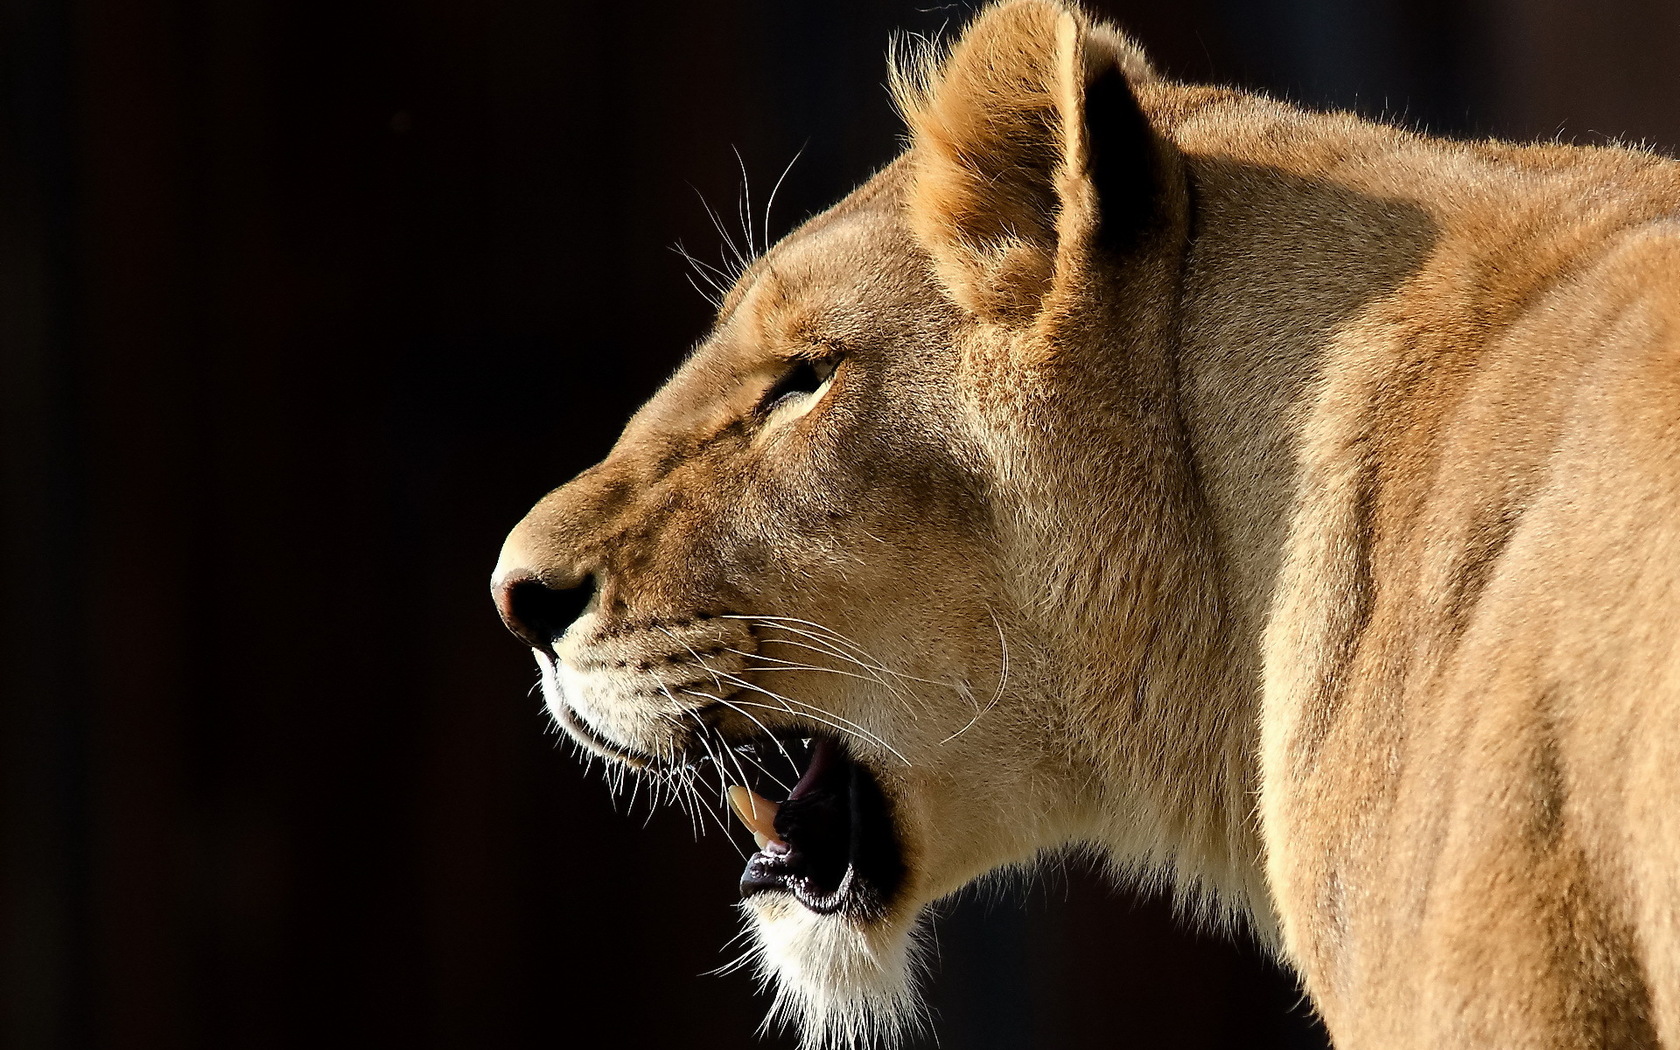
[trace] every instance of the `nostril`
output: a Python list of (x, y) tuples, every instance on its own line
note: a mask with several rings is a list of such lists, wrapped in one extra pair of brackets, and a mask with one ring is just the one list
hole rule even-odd
[(504, 622), (513, 633), (532, 647), (552, 651), (553, 644), (585, 610), (592, 600), (595, 591), (593, 577), (586, 577), (578, 586), (563, 590), (553, 589), (538, 579), (527, 577), (506, 582), (498, 588), (497, 605)]

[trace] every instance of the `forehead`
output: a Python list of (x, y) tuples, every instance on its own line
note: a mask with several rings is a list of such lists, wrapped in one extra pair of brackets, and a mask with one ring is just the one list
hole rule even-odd
[(814, 338), (840, 340), (879, 319), (879, 314), (919, 291), (917, 276), (926, 268), (902, 215), (899, 164), (882, 172), (829, 211), (805, 223), (750, 267), (723, 303), (717, 333), (720, 342)]
[(804, 224), (749, 267), (722, 304), (716, 326), (676, 374), (633, 419), (623, 439), (633, 443), (658, 435), (714, 433), (750, 411), (769, 383), (786, 370), (789, 360), (819, 350), (849, 350), (882, 342), (895, 320), (926, 312), (914, 304), (927, 302), (930, 270), (902, 215), (900, 165), (894, 164), (833, 208)]

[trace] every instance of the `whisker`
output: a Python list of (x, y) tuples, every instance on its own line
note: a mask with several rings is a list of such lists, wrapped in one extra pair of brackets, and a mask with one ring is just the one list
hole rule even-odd
[(750, 261), (736, 244), (725, 228), (721, 218), (696, 188), (702, 205), (729, 255), (733, 257), (736, 278), (750, 266)]
[(725, 614), (722, 618), (757, 621), (770, 625), (774, 623), (796, 623), (820, 632), (835, 641), (843, 643), (864, 656), (870, 656), (869, 652), (860, 644), (837, 630), (816, 622), (795, 617), (763, 615), (750, 616), (744, 615)]
[[(812, 641), (802, 642), (789, 638), (775, 637), (764, 638), (764, 642), (797, 647), (824, 654), (872, 671), (907, 679), (912, 677), (888, 668), (860, 647), (856, 647), (865, 659), (841, 648), (837, 643), (817, 634), (781, 624), (764, 624), (763, 628), (795, 635)], [(930, 682), (927, 684), (944, 684)]]
[[(797, 763), (788, 752), (780, 740), (757, 718), (750, 713), (737, 707), (723, 696), (717, 696), (716, 701), (723, 706), (735, 711), (753, 722), (776, 746), (791, 768), (797, 771)], [(791, 791), (791, 787), (749, 752), (737, 750), (733, 752), (746, 759), (784, 790)]]
[[(867, 742), (875, 743), (863, 733), (824, 719), (819, 714), (808, 714), (794, 709), (784, 697), (772, 696), (782, 702), (782, 706), (737, 699), (730, 703), (809, 718), (840, 733), (857, 737)], [(707, 696), (710, 694), (692, 693), (697, 696)]]
[[(719, 773), (721, 799), (726, 794), (726, 786), (722, 783), (724, 775), (722, 765), (712, 747), (707, 726), (697, 713), (689, 709), (679, 701), (663, 683), (659, 683), (660, 689), (680, 712), (692, 718), (699, 729), (695, 736)], [(721, 814), (716, 812), (703, 798), (693, 783), (695, 776), (691, 774), (685, 778), (684, 785), (693, 801), (695, 811), (702, 812), (713, 819), (737, 853), (746, 859), (746, 855), (731, 833)], [(690, 816), (696, 827), (696, 839), (699, 835), (700, 825), (698, 818)]]
[[(897, 694), (897, 687), (873, 674), (861, 674), (843, 669), (804, 663), (728, 647), (725, 651), (734, 653), (750, 660), (773, 663), (779, 666), (760, 666), (749, 668), (755, 672), (802, 670), (820, 671), (848, 677), (877, 684)], [(865, 671), (874, 670), (865, 666)]]
[(703, 299), (715, 309), (721, 309), (722, 305), (722, 299), (704, 290), (695, 279), (693, 275), (687, 275), (686, 279), (691, 286)]
[[(897, 671), (879, 664), (865, 662), (842, 653), (801, 642), (783, 638), (769, 638), (766, 642), (797, 647), (837, 657), (862, 668), (902, 680), (947, 688), (957, 688), (956, 683), (925, 678)], [(760, 659), (792, 664), (797, 663), (760, 654), (750, 654)], [(879, 683), (889, 688), (895, 688), (883, 681)], [(786, 630), (777, 626), (776, 630)]]
[[(930, 679), (895, 670), (872, 657), (864, 646), (831, 627), (798, 617), (772, 616), (736, 616), (730, 617), (758, 623), (769, 629), (809, 639), (809, 643), (783, 637), (768, 637), (765, 642), (801, 648), (839, 659), (868, 673), (867, 677), (839, 669), (801, 663), (759, 653), (751, 654), (752, 660), (776, 662), (780, 667), (752, 667), (754, 673), (783, 669), (800, 669), (846, 675), (876, 682), (891, 691), (902, 700), (907, 696), (875, 675), (886, 675), (903, 682), (915, 682), (954, 690), (968, 697), (975, 709), (973, 717), (963, 726), (942, 740), (941, 744), (947, 743), (969, 730), (1002, 699), (1010, 676), (1010, 664), (1007, 637), (994, 610), (987, 609), (998, 635), (1000, 656), (998, 680), (991, 699), (982, 707), (963, 683)], [(802, 630), (788, 624), (799, 624), (812, 630)], [(863, 660), (853, 652), (868, 658)], [(853, 651), (842, 651), (841, 646)]]
[[(740, 753), (744, 759), (758, 769), (768, 778), (783, 790), (791, 793), (792, 787), (773, 772), (751, 752), (741, 751)], [(733, 707), (729, 701), (720, 699), (720, 703)], [(747, 711), (739, 711), (743, 716), (752, 717)], [(790, 759), (790, 764), (797, 772), (797, 765)], [(794, 777), (796, 783), (798, 778)]]
[[(702, 828), (701, 814), (712, 819), (737, 853), (745, 860), (747, 856), (736, 841), (728, 825), (701, 794), (696, 784), (699, 775), (695, 771), (684, 770), (682, 774), (682, 789), (685, 800), (688, 804), (685, 809), (691, 808), (691, 818), (694, 822), (697, 838)], [(696, 736), (715, 769), (719, 767), (721, 780), (721, 768), (707, 736), (702, 732)]]
[[(867, 663), (848, 654), (828, 647), (812, 645), (794, 640), (780, 637), (764, 639), (766, 644), (777, 644), (806, 649), (825, 656), (830, 656), (868, 672), (867, 680), (876, 682), (907, 707), (926, 710), (930, 703), (927, 699), (881, 676), (885, 675), (906, 682), (913, 682), (945, 688), (961, 689), (957, 683), (928, 679), (892, 670), (878, 663)], [(786, 667), (826, 671), (837, 674), (850, 674), (842, 669), (825, 667), (756, 653), (752, 657), (759, 661), (773, 661)], [(781, 631), (789, 629), (776, 625), (775, 630)], [(772, 670), (767, 667), (759, 667), (754, 670)]]
[[(676, 252), (685, 260), (694, 266), (702, 276), (713, 282), (720, 280), (730, 281), (734, 279), (728, 271), (691, 254), (682, 243), (679, 242), (671, 247)], [(727, 289), (714, 283), (714, 287), (721, 292)]]
[[(891, 753), (907, 766), (913, 765), (902, 754), (878, 736), (838, 714), (789, 698), (745, 680), (737, 676), (706, 665), (692, 648), (661, 626), (660, 631), (688, 649), (698, 662), (697, 666), (712, 676), (719, 685), (720, 693), (722, 682), (726, 680), (739, 687), (761, 693), (787, 705), (797, 705), (815, 714), (847, 724), (851, 729), (825, 722), (838, 730), (851, 732), (861, 739), (874, 744)], [(784, 706), (787, 713), (798, 714), (789, 706)], [(710, 694), (697, 694), (684, 689), (692, 695), (703, 697)]]
[[(751, 779), (742, 763), (743, 755), (734, 749), (724, 746), (720, 750), (727, 755), (742, 786), (748, 785)], [(753, 717), (721, 697), (711, 697), (717, 702), (750, 718)], [(727, 800), (727, 791), (728, 785), (723, 785), (723, 797)]]
[[(711, 674), (718, 685), (718, 690), (720, 694), (724, 692), (718, 671), (707, 666), (697, 651), (687, 643), (665, 628), (658, 627), (661, 632), (687, 649), (694, 661), (696, 668)], [(793, 766), (797, 765), (782, 743), (760, 720), (745, 712), (738, 712), (749, 718), (765, 735), (773, 741), (780, 752)], [(718, 702), (727, 704), (721, 696), (712, 698)], [(661, 688), (669, 698), (669, 690), (661, 684)], [(736, 652), (740, 651), (731, 649), (729, 651)]]
[[(778, 738), (755, 716), (737, 706), (724, 696), (685, 689), (692, 695), (706, 697), (752, 721), (773, 741), (792, 769), (797, 773), (798, 765)], [(792, 788), (749, 752), (730, 749), (725, 744), (725, 749), (731, 752), (732, 761), (743, 778), (743, 786), (747, 779), (745, 771), (739, 764), (739, 759), (744, 758), (784, 790), (791, 792)]]
[(824, 673), (851, 678), (879, 685), (890, 695), (901, 702), (908, 710), (912, 720), (920, 719), (916, 708), (926, 709), (926, 702), (921, 698), (906, 692), (890, 683), (871, 676), (861, 675), (841, 669), (818, 665), (796, 664), (790, 662), (780, 666), (747, 666), (746, 672), (756, 675), (783, 672), (807, 672)]
[[(732, 847), (743, 860), (748, 860), (748, 855), (737, 841), (730, 827), (721, 814), (714, 811), (713, 807), (702, 803), (697, 788), (694, 793), (697, 808), (713, 818)], [(720, 785), (724, 777), (722, 766), (712, 749), (710, 743), (703, 740), (702, 743), (719, 774)]]
[[(670, 803), (675, 805), (688, 817), (694, 837), (698, 840), (703, 830), (697, 811), (700, 802), (697, 792), (691, 797), (693, 773), (685, 768), (675, 770), (675, 776), (666, 783)], [(680, 730), (684, 729), (679, 719), (661, 711), (660, 717)], [(702, 746), (707, 746), (703, 736), (699, 736)], [(672, 703), (676, 703), (675, 698), (670, 696)]]
[[(729, 797), (729, 786), (726, 782), (727, 774), (721, 758), (717, 758), (718, 751), (729, 751), (729, 746), (723, 741), (717, 741), (717, 749), (712, 749), (711, 738), (711, 729), (698, 713), (671, 694), (669, 685), (660, 682), (659, 689), (672, 704), (693, 719), (695, 724), (700, 727), (695, 737), (701, 741), (702, 748), (706, 748), (706, 758), (712, 759), (712, 766), (717, 772), (717, 800), (721, 806)], [(694, 654), (694, 649), (664, 628), (658, 628), (669, 638)], [(724, 833), (732, 845), (736, 845), (736, 852), (742, 849), (734, 841), (734, 836)], [(740, 764), (736, 762), (736, 773), (746, 776)], [(717, 819), (720, 823), (724, 822), (724, 815), (717, 813)], [(707, 811), (711, 811), (711, 806), (707, 805)], [(695, 800), (699, 800), (698, 792)]]
[(789, 162), (773, 186), (766, 203), (764, 214), (763, 230), (764, 236), (764, 251), (767, 255), (770, 247), (769, 238), (771, 226), (771, 214), (776, 197), (786, 178), (805, 151), (809, 144), (808, 140), (800, 148)]
[(879, 685), (888, 690), (896, 692), (895, 687), (872, 675), (853, 672), (842, 669), (811, 664), (803, 664), (775, 658), (761, 656), (757, 659), (772, 661), (779, 666), (756, 666), (747, 668), (752, 673), (795, 672), (820, 672), (846, 677)]
[(994, 611), (988, 608), (988, 613), (993, 621), (1000, 642), (1000, 667), (998, 681), (991, 699), (983, 709), (977, 706), (975, 714), (966, 725), (940, 741), (941, 746), (958, 737), (973, 727), (983, 716), (994, 708), (1003, 696), (1009, 678), (1010, 668), (1007, 640), (1005, 633)]
[(756, 252), (756, 243), (753, 229), (750, 190), (750, 183), (742, 156), (738, 148), (732, 147), (742, 177), (742, 195), (738, 211), (742, 222), (745, 242), (749, 249)]
[[(854, 736), (892, 754), (908, 767), (912, 765), (899, 751), (868, 730), (836, 714), (748, 683), (741, 683), (741, 687), (766, 695), (782, 704), (780, 708), (765, 704), (737, 699), (732, 702), (748, 706), (809, 718), (837, 731)], [(795, 705), (804, 710), (795, 710)]]
[[(721, 308), (721, 304), (727, 293), (727, 286), (720, 282), (720, 278), (727, 279), (727, 275), (720, 269), (693, 256), (679, 243), (672, 246), (672, 250), (681, 256), (689, 265), (692, 271), (685, 276), (693, 288), (709, 303), (715, 308)], [(705, 287), (701, 287), (700, 281), (704, 281)]]

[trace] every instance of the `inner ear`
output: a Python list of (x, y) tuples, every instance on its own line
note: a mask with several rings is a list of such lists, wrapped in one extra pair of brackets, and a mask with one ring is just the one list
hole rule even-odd
[(1117, 63), (1103, 67), (1085, 88), (1085, 121), (1089, 143), (1085, 172), (1094, 194), (1093, 237), (1098, 247), (1117, 253), (1130, 251), (1161, 205), (1162, 188), (1154, 152), (1154, 135), (1121, 66)]
[(942, 61), (896, 76), (895, 89), (911, 132), (910, 221), (957, 302), (980, 315), (1003, 321), (1030, 319), (1058, 277), (1069, 278), (1089, 251), (1126, 251), (1159, 205), (1157, 140), (1135, 97), (1130, 78), (1152, 76), (1142, 55), (1112, 28), (1089, 25), (1080, 14), (1051, 0), (1022, 0), (984, 11)]

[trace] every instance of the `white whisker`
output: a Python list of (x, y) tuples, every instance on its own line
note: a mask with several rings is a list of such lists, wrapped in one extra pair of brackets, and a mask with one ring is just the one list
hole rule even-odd
[[(798, 647), (836, 657), (869, 671), (890, 676), (895, 679), (946, 688), (958, 688), (956, 684), (951, 682), (925, 678), (897, 671), (880, 664), (865, 662), (842, 653), (801, 642), (783, 638), (765, 639), (768, 643)], [(796, 662), (754, 653), (760, 659), (792, 664)], [(896, 688), (887, 682), (875, 679), (888, 688)], [(782, 631), (786, 628), (775, 628)]]
[[(720, 799), (726, 792), (726, 786), (722, 782), (725, 775), (721, 763), (711, 745), (705, 724), (698, 715), (680, 702), (663, 683), (659, 683), (660, 691), (686, 715), (693, 718), (700, 731), (693, 736), (705, 750), (713, 765), (718, 771), (720, 783)], [(726, 820), (707, 803), (693, 784), (694, 775), (690, 774), (684, 781), (689, 791), (696, 810), (712, 818), (736, 852), (746, 859), (746, 855), (736, 841)], [(697, 818), (691, 817), (696, 826), (696, 839), (700, 831), (700, 823)]]
[(739, 215), (742, 222), (744, 238), (749, 251), (757, 251), (753, 228), (750, 189), (750, 183), (742, 156), (738, 148), (732, 148), (740, 170), (742, 182), (742, 193), (739, 209)]
[(903, 754), (875, 734), (843, 717), (815, 706), (791, 699), (767, 689), (743, 682), (740, 687), (760, 693), (777, 701), (781, 707), (737, 699), (731, 702), (761, 709), (781, 712), (810, 719), (844, 734), (852, 735), (863, 741), (888, 752), (908, 766), (912, 765)]
[(723, 248), (727, 250), (728, 255), (733, 257), (734, 275), (730, 282), (731, 283), (747, 270), (751, 261), (735, 243), (733, 239), (728, 233), (721, 219), (712, 207), (696, 189), (702, 205), (723, 243)]
[[(791, 767), (797, 772), (798, 766), (781, 741), (755, 716), (733, 703), (727, 697), (693, 690), (684, 690), (692, 695), (708, 698), (724, 707), (734, 711), (753, 722), (772, 741)], [(730, 751), (732, 760), (742, 777), (742, 784), (746, 785), (748, 779), (745, 770), (739, 765), (741, 758), (749, 762), (785, 791), (791, 791), (792, 787), (774, 773), (750, 753), (724, 748)]]
[(809, 144), (808, 140), (789, 162), (774, 184), (767, 200), (764, 212), (763, 230), (764, 236), (764, 252), (768, 253), (770, 247), (769, 234), (771, 227), (771, 214), (776, 197), (786, 178)]
[[(834, 674), (874, 683), (903, 698), (897, 687), (874, 674), (860, 674), (844, 669), (804, 663), (731, 648), (726, 650), (762, 664), (769, 663), (777, 666), (753, 666), (748, 668), (755, 673), (778, 671), (817, 671)], [(874, 670), (866, 667), (865, 671)]]
[(1000, 667), (998, 680), (991, 700), (982, 708), (977, 707), (974, 715), (967, 724), (939, 742), (941, 746), (957, 738), (977, 724), (982, 717), (996, 706), (1003, 696), (1009, 678), (1010, 668), (1007, 639), (1001, 624), (994, 611), (988, 608), (988, 613), (992, 619), (998, 635), (1000, 650)]
[(867, 650), (853, 639), (834, 629), (813, 621), (795, 617), (760, 615), (753, 616), (725, 614), (723, 618), (762, 622), (768, 625), (783, 623), (795, 623), (822, 633), (822, 634), (855, 650), (864, 656), (870, 656)]

